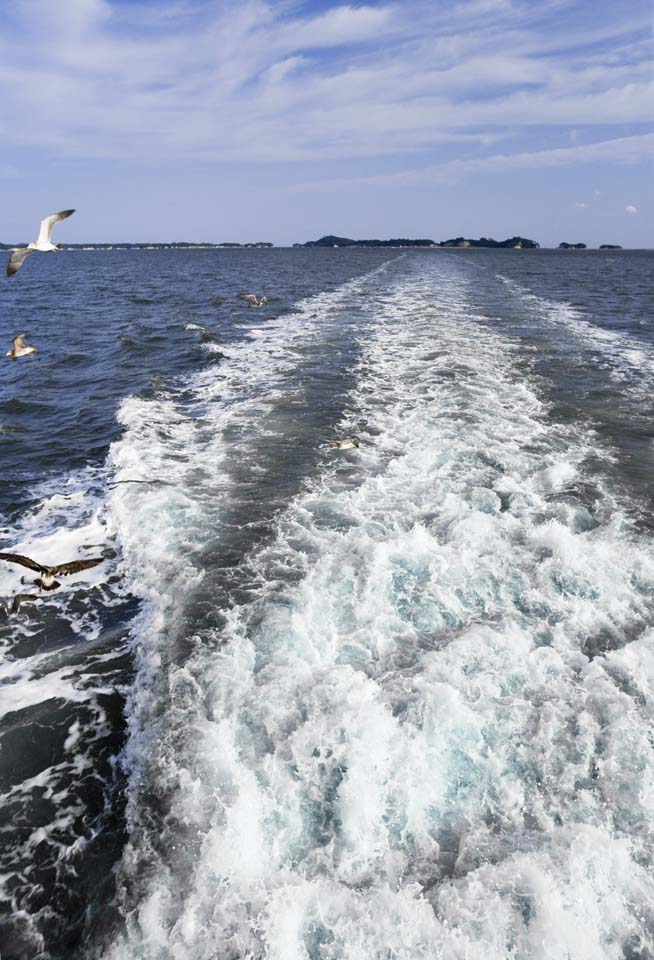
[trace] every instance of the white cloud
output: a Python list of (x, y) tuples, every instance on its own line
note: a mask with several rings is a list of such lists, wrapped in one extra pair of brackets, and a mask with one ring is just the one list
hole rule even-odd
[(636, 206), (632, 205), (628, 205), (625, 207), (625, 211), (629, 214), (634, 214), (638, 213), (638, 209)]
[[(654, 153), (654, 133), (639, 136), (620, 138), (579, 146), (512, 154), (501, 153), (473, 159), (457, 159), (436, 165), (379, 176), (336, 179), (303, 184), (297, 189), (304, 190), (349, 187), (376, 186), (459, 179), (467, 174), (481, 172), (485, 173), (500, 172), (516, 169), (533, 169), (553, 167), (571, 167), (592, 163), (607, 163), (619, 165), (632, 165), (651, 158)], [(636, 208), (625, 208), (631, 212), (636, 212)], [(578, 208), (587, 204), (577, 203)]]
[(292, 56), (274, 63), (267, 69), (267, 75), (272, 84), (279, 83), (302, 66), (310, 63), (310, 59), (300, 56)]
[(584, 209), (588, 208), (589, 204), (585, 202), (575, 202), (575, 207), (580, 209)]
[(458, 169), (476, 168), (502, 169), (540, 167), (566, 167), (590, 163), (605, 162), (628, 165), (637, 163), (654, 156), (654, 132), (638, 136), (619, 138), (578, 146), (515, 154), (501, 154), (477, 161), (454, 161), (451, 166)]
[[(437, 165), (368, 177), (350, 177), (299, 184), (298, 190), (320, 190), (329, 188), (360, 187), (434, 182), (446, 180), (458, 180), (471, 173), (489, 173), (523, 169), (528, 170), (543, 169), (549, 167), (572, 167), (589, 163), (608, 163), (628, 166), (651, 158), (654, 153), (654, 132), (637, 137), (622, 137), (576, 147), (564, 147), (554, 150), (539, 150), (529, 153), (498, 153), (472, 160), (451, 160)], [(587, 207), (587, 203), (579, 202), (574, 206)], [(626, 207), (629, 212), (636, 212), (636, 207)]]
[[(470, 163), (463, 150), (466, 144), (489, 144), (530, 126), (543, 125), (580, 127), (650, 121), (652, 96), (647, 49), (621, 40), (629, 22), (607, 18), (600, 31), (604, 46), (614, 36), (617, 54), (596, 53), (596, 34), (543, 25), (543, 15), (530, 0), (469, 0), (447, 5), (413, 0), (382, 5), (334, 4), (320, 15), (304, 15), (298, 5), (261, 0), (244, 0), (239, 5), (175, 0), (152, 4), (120, 4), (107, 0), (68, 0), (54, 7), (50, 0), (11, 5), (0, 26), (0, 76), (5, 94), (0, 105), (3, 147), (29, 145), (76, 157), (184, 158), (259, 162), (411, 154), (456, 141), (462, 145), (463, 163)], [(549, 0), (547, 13), (565, 12), (571, 0)], [(548, 151), (550, 164), (567, 162), (562, 151)], [(523, 163), (505, 156), (490, 159), (494, 164)]]
[(350, 6), (337, 6), (321, 15), (298, 23), (294, 35), (294, 44), (299, 48), (312, 48), (339, 45), (371, 40), (391, 30), (396, 18), (396, 11), (394, 7)]

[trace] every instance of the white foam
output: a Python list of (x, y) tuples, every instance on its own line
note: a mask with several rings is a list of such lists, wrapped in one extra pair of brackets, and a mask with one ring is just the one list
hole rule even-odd
[[(320, 327), (324, 311), (332, 309), (359, 287), (359, 279), (330, 294), (320, 294), (299, 304), (297, 312), (269, 320), (257, 341), (230, 345), (230, 353), (220, 365), (201, 372), (183, 384), (185, 401), (177, 404), (173, 395), (149, 400), (129, 398), (122, 403), (118, 418), (125, 428), (124, 438), (112, 446), (108, 461), (117, 483), (110, 501), (110, 529), (122, 547), (121, 571), (130, 590), (145, 603), (133, 626), (134, 648), (138, 669), (128, 705), (131, 733), (125, 756), (136, 788), (130, 792), (130, 816), (138, 818), (138, 785), (142, 780), (143, 758), (150, 755), (153, 732), (161, 722), (164, 736), (168, 722), (151, 696), (160, 681), (162, 660), (166, 658), (166, 634), (176, 620), (190, 591), (200, 583), (203, 575), (193, 561), (194, 553), (219, 532), (223, 512), (235, 494), (228, 467), (232, 452), (223, 439), (226, 430), (238, 431), (255, 423), (259, 436), (265, 431), (265, 414), (274, 409), (277, 397), (290, 386), (305, 342)], [(384, 265), (371, 273), (372, 277), (384, 271)]]
[[(654, 560), (650, 544), (636, 538), (608, 487), (598, 488), (599, 506), (580, 502), (573, 485), (585, 477), (584, 459), (597, 451), (597, 438), (577, 427), (552, 424), (536, 392), (513, 368), (511, 342), (476, 324), (454, 264), (421, 262), (421, 272), (372, 298), (373, 326), (341, 432), (359, 434), (363, 444), (344, 458), (325, 450), (321, 476), (280, 515), (276, 541), (252, 557), (252, 582), (264, 582), (257, 599), (228, 613), (225, 631), (167, 674), (170, 713), (147, 734), (156, 706), (143, 679), (132, 700), (132, 797), (146, 773), (171, 796), (172, 816), (193, 838), (192, 849), (175, 850), (175, 829), (161, 825), (167, 853), (155, 859), (143, 899), (128, 916), (126, 934), (107, 949), (107, 957), (304, 960), (309, 957), (470, 960), (622, 957), (627, 948), (651, 949), (654, 754), (648, 737), (652, 699)], [(280, 376), (293, 359), (284, 346), (311, 330), (310, 317), (273, 320), (256, 340), (214, 373), (198, 376), (213, 422), (253, 428), (278, 391), (292, 389)], [(165, 617), (155, 614), (173, 602), (177, 580), (161, 580), (157, 549), (133, 519), (144, 492), (134, 486), (130, 510), (118, 506), (114, 519), (132, 571), (141, 570), (143, 595), (155, 585), (160, 595), (139, 639), (154, 677), (165, 647)], [(147, 854), (147, 831), (133, 802), (127, 868), (134, 870)], [(200, 532), (202, 516), (218, 516), (199, 496), (176, 516)], [(162, 539), (179, 562), (175, 515), (169, 516)], [(168, 499), (155, 511), (159, 537), (171, 507)], [(145, 442), (139, 450), (159, 464), (163, 455)], [(134, 447), (133, 424), (149, 419), (135, 416), (124, 444)]]

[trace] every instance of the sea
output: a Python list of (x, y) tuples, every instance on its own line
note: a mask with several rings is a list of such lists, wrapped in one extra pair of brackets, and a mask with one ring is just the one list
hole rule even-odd
[[(30, 258), (17, 276), (0, 283), (0, 339), (7, 349), (18, 332), (39, 349), (34, 357), (0, 360), (0, 549), (50, 564), (101, 556), (98, 566), (64, 578), (58, 591), (38, 594), (31, 569), (0, 560), (0, 598), (35, 593), (38, 599), (0, 617), (0, 956), (7, 960), (646, 960), (654, 958), (654, 403), (654, 251), (301, 249), (70, 251)], [(243, 291), (269, 297), (260, 309), (237, 298)], [(329, 443), (348, 436), (360, 445), (340, 450)]]

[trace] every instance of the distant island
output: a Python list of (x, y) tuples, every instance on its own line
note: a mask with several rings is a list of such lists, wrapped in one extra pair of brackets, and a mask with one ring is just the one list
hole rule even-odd
[[(571, 243), (563, 242), (558, 245), (558, 249), (565, 250), (582, 250), (589, 249), (585, 243)], [(622, 246), (614, 244), (601, 244), (598, 249), (601, 250), (623, 250)]]
[[(387, 240), (371, 239), (358, 240), (332, 235), (326, 235), (317, 240), (292, 244), (293, 248), (330, 248), (353, 247), (390, 248), (477, 248), (506, 249), (540, 249), (540, 243), (527, 238), (516, 236), (504, 240), (482, 237), (478, 239), (459, 237), (438, 241), (426, 238), (392, 238)], [(247, 243), (227, 242), (216, 243), (206, 242), (175, 241), (150, 243), (142, 242), (130, 242), (72, 243), (64, 245), (64, 249), (94, 251), (117, 250), (222, 249), (273, 249), (274, 243), (260, 241)], [(561, 250), (581, 250), (588, 249), (586, 244), (562, 242), (557, 247)], [(0, 251), (28, 246), (26, 243), (9, 244), (0, 242)], [(601, 244), (599, 250), (623, 250), (622, 246), (615, 244)]]
[(309, 241), (302, 244), (298, 243), (293, 244), (294, 247), (349, 247), (353, 246), (368, 247), (432, 247), (437, 245), (432, 239), (415, 239), (399, 238), (387, 240), (357, 240), (331, 235), (327, 235), (315, 241)]
[(530, 239), (518, 236), (514, 236), (505, 240), (499, 241), (489, 238), (483, 237), (477, 240), (473, 239), (468, 239), (461, 237), (444, 241), (437, 245), (442, 247), (483, 248), (522, 249), (539, 249), (541, 244)]
[(490, 238), (471, 239), (460, 237), (438, 242), (431, 239), (417, 239), (397, 238), (386, 240), (371, 239), (365, 240), (357, 240), (331, 235), (327, 235), (318, 240), (292, 245), (296, 247), (349, 247), (353, 246), (364, 247), (426, 247), (495, 248), (538, 249), (540, 245), (535, 241), (517, 236), (501, 241)]

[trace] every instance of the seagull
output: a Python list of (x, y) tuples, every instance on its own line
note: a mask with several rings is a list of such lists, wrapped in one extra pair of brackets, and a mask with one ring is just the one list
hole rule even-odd
[(25, 343), (25, 334), (21, 334), (13, 338), (12, 342), (13, 346), (12, 350), (6, 353), (6, 357), (16, 358), (22, 356), (33, 355), (37, 349), (34, 345), (29, 345)]
[(0, 553), (0, 560), (21, 565), (38, 572), (42, 575), (34, 582), (41, 590), (54, 591), (62, 585), (54, 578), (58, 576), (67, 576), (95, 566), (103, 561), (104, 557), (73, 561), (68, 563), (51, 566), (42, 565), (28, 557), (20, 555), (7, 553)]
[(328, 441), (328, 446), (337, 449), (347, 449), (358, 448), (360, 444), (358, 440), (353, 438), (343, 438), (343, 439), (331, 441)]
[(36, 602), (44, 599), (38, 595), (30, 594), (20, 594), (15, 596), (14, 595), (12, 602), (1, 600), (0, 604), (4, 610), (7, 617), (13, 614), (18, 614), (22, 605), (26, 603)]
[(238, 298), (246, 301), (252, 306), (256, 307), (260, 307), (264, 305), (268, 302), (267, 296), (263, 296), (259, 298), (253, 294), (240, 294)]
[(60, 250), (62, 245), (51, 243), (52, 232), (56, 223), (72, 215), (76, 210), (70, 209), (49, 216), (41, 221), (39, 235), (36, 241), (31, 242), (27, 247), (13, 249), (7, 265), (7, 276), (12, 276), (19, 270), (24, 260), (33, 252), (56, 252)]

